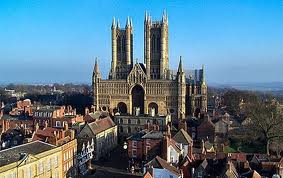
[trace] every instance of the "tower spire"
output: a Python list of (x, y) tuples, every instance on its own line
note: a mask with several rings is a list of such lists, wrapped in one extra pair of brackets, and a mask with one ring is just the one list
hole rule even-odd
[(112, 28), (116, 28), (115, 16), (114, 18), (113, 16), (112, 24)]
[(95, 63), (93, 71), (93, 74), (99, 77), (101, 77), (100, 70), (99, 69), (97, 57), (95, 59)]
[(130, 20), (130, 26), (133, 27), (132, 18)]
[(117, 23), (117, 28), (120, 28), (120, 23), (118, 18)]
[(145, 14), (145, 22), (149, 21), (148, 20), (148, 14), (146, 9)]
[(180, 59), (178, 69), (178, 73), (183, 73), (184, 71), (183, 72), (182, 60), (182, 56), (180, 56)]
[(129, 15), (127, 18), (126, 27), (130, 27), (130, 20)]
[(202, 74), (201, 78), (202, 76), (201, 80), (202, 84), (203, 84), (207, 83), (205, 81), (205, 67), (203, 63), (202, 68)]
[(164, 9), (162, 17), (162, 23), (165, 23), (166, 19), (165, 9)]

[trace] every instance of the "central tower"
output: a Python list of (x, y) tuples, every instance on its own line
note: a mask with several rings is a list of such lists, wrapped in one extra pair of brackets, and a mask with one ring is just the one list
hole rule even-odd
[(161, 21), (152, 21), (151, 16), (146, 13), (145, 12), (144, 29), (144, 52), (147, 78), (150, 79), (169, 79), (168, 54), (168, 17), (166, 13), (164, 11)]

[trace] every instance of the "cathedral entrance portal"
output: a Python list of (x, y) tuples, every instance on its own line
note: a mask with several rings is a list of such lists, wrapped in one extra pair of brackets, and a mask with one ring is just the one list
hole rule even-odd
[(118, 112), (121, 114), (126, 114), (127, 112), (127, 105), (123, 102), (119, 102), (121, 103), (118, 103), (117, 109), (118, 107)]
[(132, 95), (132, 113), (134, 114), (138, 113), (140, 114), (144, 114), (144, 93), (145, 93), (143, 88), (139, 85), (135, 85), (137, 86), (134, 86), (131, 93)]

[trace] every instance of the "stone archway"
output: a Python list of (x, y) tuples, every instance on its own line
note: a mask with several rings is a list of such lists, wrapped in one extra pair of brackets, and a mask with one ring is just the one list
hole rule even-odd
[(145, 92), (142, 86), (140, 85), (135, 85), (132, 89), (131, 93), (132, 97), (132, 112), (134, 115), (136, 109), (139, 108), (139, 112), (140, 114), (144, 114), (144, 98)]
[(117, 106), (118, 112), (121, 114), (127, 114), (127, 105), (123, 102), (119, 102)]
[(154, 115), (157, 115), (158, 113), (158, 106), (155, 102), (151, 102), (150, 104), (149, 102), (148, 109), (149, 112), (148, 113), (151, 114), (150, 111), (151, 113), (152, 109), (154, 109)]

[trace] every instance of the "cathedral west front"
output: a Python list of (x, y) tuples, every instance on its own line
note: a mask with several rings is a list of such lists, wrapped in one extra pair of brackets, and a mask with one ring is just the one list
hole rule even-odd
[(93, 86), (94, 104), (96, 110), (108, 110), (112, 109), (118, 112), (122, 115), (145, 115), (153, 113), (156, 115), (164, 115), (171, 114), (172, 118), (184, 119), (187, 116), (197, 116), (201, 113), (207, 112), (207, 88), (205, 80), (205, 72), (204, 67), (198, 70), (184, 71), (182, 63), (182, 59), (180, 56), (177, 72), (169, 69), (168, 40), (168, 17), (165, 12), (160, 21), (154, 21), (146, 12), (144, 22), (144, 63), (138, 63), (133, 61), (133, 22), (128, 17), (125, 28), (121, 28), (119, 21), (113, 20), (111, 28), (112, 44), (112, 55), (111, 68), (109, 74), (108, 79), (102, 79), (97, 61), (94, 66), (92, 86)]

